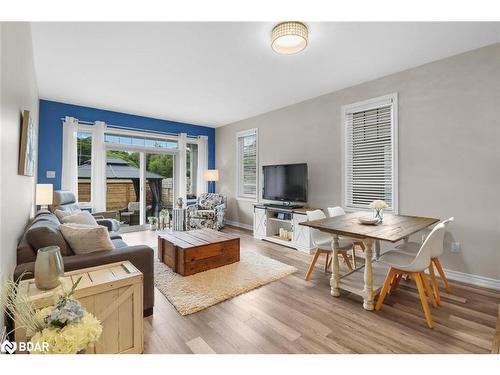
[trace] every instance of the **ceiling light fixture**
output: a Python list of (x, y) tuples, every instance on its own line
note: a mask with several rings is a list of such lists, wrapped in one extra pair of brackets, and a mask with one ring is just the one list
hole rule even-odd
[(305, 24), (295, 21), (288, 21), (277, 24), (272, 31), (272, 49), (279, 54), (295, 54), (305, 49), (308, 43), (308, 29)]

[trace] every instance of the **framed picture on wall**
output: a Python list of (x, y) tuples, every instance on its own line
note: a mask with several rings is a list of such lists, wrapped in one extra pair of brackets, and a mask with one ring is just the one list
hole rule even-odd
[(21, 135), (20, 146), (19, 161), (18, 174), (26, 176), (34, 176), (35, 162), (35, 132), (34, 125), (32, 119), (30, 115), (30, 111), (24, 110), (22, 118)]

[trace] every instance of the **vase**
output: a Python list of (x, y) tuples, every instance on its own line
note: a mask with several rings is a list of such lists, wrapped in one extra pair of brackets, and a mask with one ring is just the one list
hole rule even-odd
[(382, 208), (374, 208), (374, 212), (373, 216), (381, 222), (383, 221), (384, 212)]
[(61, 277), (64, 273), (64, 266), (59, 246), (50, 246), (48, 247), (40, 248), (37, 253), (34, 270), (35, 282), (36, 287), (41, 290), (49, 290), (57, 287), (60, 283), (59, 277)]

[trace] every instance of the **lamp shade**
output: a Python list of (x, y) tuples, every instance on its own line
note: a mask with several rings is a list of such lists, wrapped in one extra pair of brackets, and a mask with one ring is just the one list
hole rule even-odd
[(205, 181), (219, 181), (219, 171), (216, 169), (212, 170), (207, 170), (204, 172), (204, 176), (203, 176)]
[(36, 204), (44, 206), (45, 205), (51, 205), (53, 202), (53, 185), (51, 184), (37, 184), (36, 187)]

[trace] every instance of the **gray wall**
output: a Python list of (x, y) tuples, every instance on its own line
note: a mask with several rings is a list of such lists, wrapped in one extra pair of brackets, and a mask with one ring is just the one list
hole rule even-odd
[[(0, 250), (0, 281), (11, 276), (16, 263), (16, 249), (18, 240), (34, 210), (34, 194), (36, 177), (18, 176), (18, 165), (21, 119), (22, 110), (30, 110), (34, 123), (38, 125), (38, 90), (35, 77), (30, 24), (26, 23), (1, 23), (1, 129), (0, 164), (1, 168), (0, 193), (0, 227), (1, 231)], [(4, 321), (0, 316), (0, 331)]]
[[(341, 106), (395, 92), (399, 94), (399, 210), (401, 214), (429, 216), (443, 219), (454, 215), (456, 219), (447, 238), (447, 249), (442, 261), (445, 267), (457, 271), (500, 279), (500, 48), (499, 43), (325, 95), (216, 129), (216, 164), (220, 171), (220, 181), (216, 188), (228, 197), (228, 219), (245, 224), (252, 224), (252, 203), (235, 199), (236, 170), (235, 159), (236, 151), (235, 132), (258, 127), (259, 135), (259, 165), (283, 163), (306, 162), (309, 167), (309, 206), (324, 208), (333, 205), (341, 205)], [(449, 247), (452, 237), (461, 242), (462, 250), (458, 253), (450, 253)]]

